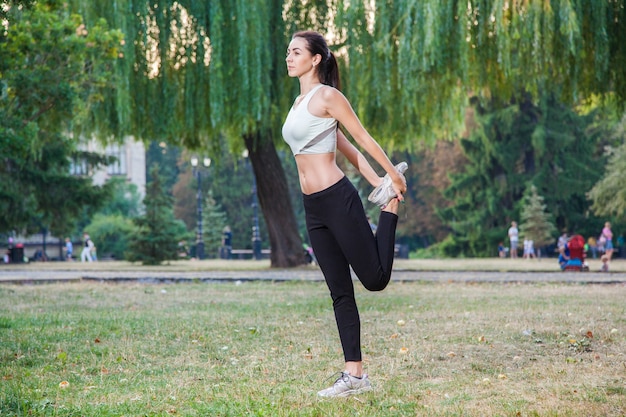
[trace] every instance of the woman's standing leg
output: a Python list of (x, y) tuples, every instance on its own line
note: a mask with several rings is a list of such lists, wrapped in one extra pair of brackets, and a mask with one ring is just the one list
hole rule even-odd
[[(365, 389), (371, 388), (368, 379), (358, 380), (363, 375), (360, 333), (360, 320), (355, 298), (350, 265), (367, 289), (375, 291), (384, 289), (389, 282), (393, 263), (398, 200), (393, 199), (381, 214), (376, 237), (372, 233), (362, 203), (354, 186), (346, 178), (328, 189), (316, 194), (304, 197), (308, 233), (313, 249), (330, 291), (336, 320), (344, 355), (346, 369), (349, 375), (343, 375), (338, 382), (341, 387), (341, 379), (349, 385)], [(332, 387), (328, 391), (334, 392)]]

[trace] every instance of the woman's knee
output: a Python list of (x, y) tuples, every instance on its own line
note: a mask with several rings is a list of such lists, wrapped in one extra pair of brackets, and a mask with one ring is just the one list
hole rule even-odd
[(390, 275), (382, 273), (374, 278), (376, 279), (365, 280), (361, 280), (364, 287), (369, 291), (375, 292), (384, 290), (388, 285), (390, 281)]

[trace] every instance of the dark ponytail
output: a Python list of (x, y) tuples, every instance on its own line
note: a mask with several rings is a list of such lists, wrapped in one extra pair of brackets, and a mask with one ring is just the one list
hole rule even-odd
[(321, 58), (320, 64), (315, 67), (320, 80), (323, 84), (331, 86), (337, 89), (340, 89), (340, 79), (338, 65), (337, 61), (334, 55), (329, 49), (326, 41), (322, 35), (317, 32), (311, 31), (302, 31), (294, 34), (292, 38), (301, 38), (307, 41), (307, 48), (312, 55), (320, 54)]

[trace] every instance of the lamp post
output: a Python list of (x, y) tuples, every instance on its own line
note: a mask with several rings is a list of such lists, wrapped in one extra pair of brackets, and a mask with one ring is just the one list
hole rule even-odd
[[(199, 166), (199, 159), (195, 156), (191, 158), (191, 164), (193, 168), (193, 173), (196, 177), (197, 185), (197, 224), (196, 247), (196, 259), (204, 259), (204, 247), (202, 223), (203, 223), (202, 206), (201, 170)], [(206, 157), (203, 160), (203, 164), (206, 169), (211, 165), (211, 159)]]
[[(262, 244), (259, 227), (258, 207), (257, 198), (257, 191), (256, 178), (252, 169), (251, 169), (253, 183), (252, 190), (252, 201), (251, 205), (253, 209), (253, 219), (252, 236), (253, 256), (255, 260), (260, 260), (262, 256), (261, 248)], [(242, 153), (243, 158), (246, 159), (246, 163), (249, 168), (250, 164), (248, 160), (249, 152), (246, 148)]]

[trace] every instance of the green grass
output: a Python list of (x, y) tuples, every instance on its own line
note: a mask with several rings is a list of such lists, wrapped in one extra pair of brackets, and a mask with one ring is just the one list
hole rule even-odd
[(342, 370), (342, 357), (328, 292), (323, 282), (247, 283), (162, 285), (77, 283), (0, 287), (0, 416), (481, 416), (619, 416), (626, 415), (626, 285), (529, 284), (393, 283), (383, 293), (369, 293), (356, 286), (361, 315), (365, 366), (376, 389), (358, 397), (322, 401), (314, 394), (334, 382), (333, 373)]

